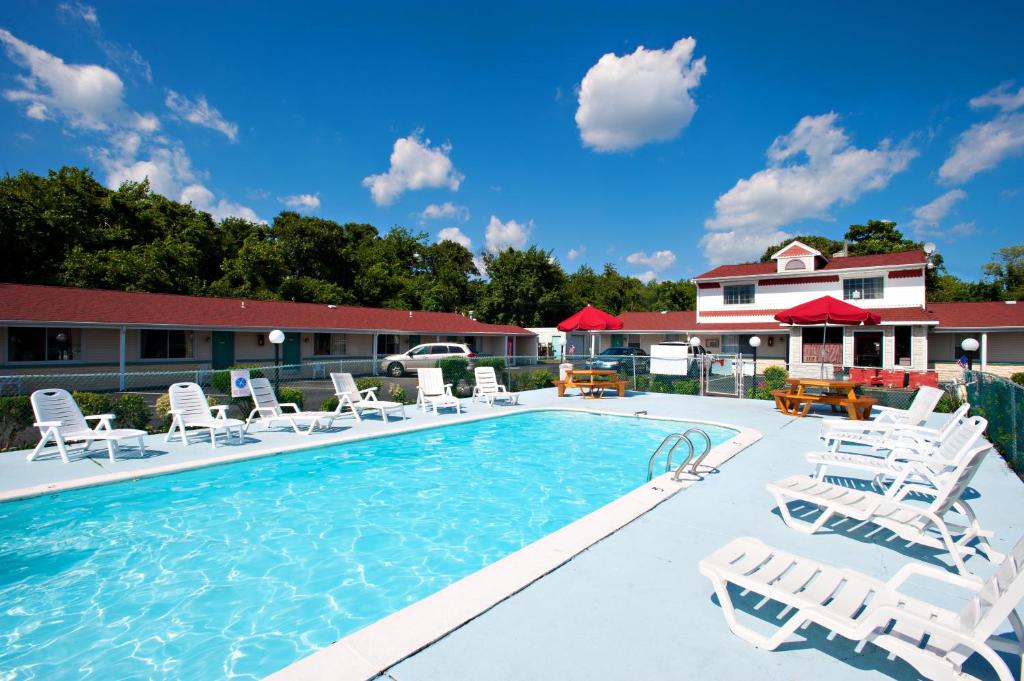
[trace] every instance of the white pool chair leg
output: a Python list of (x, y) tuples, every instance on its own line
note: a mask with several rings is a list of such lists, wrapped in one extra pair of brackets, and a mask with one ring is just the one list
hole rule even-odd
[(108, 457), (110, 462), (115, 462), (115, 449), (117, 449), (117, 444), (114, 440), (106, 440), (108, 452)]

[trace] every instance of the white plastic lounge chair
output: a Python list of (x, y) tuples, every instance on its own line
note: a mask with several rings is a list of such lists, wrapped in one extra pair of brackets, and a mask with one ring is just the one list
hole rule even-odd
[(234, 431), (238, 441), (242, 441), (245, 423), (237, 419), (227, 418), (228, 405), (210, 406), (201, 387), (195, 383), (176, 383), (169, 386), (170, 412), (173, 418), (171, 426), (164, 441), (170, 441), (177, 429), (184, 444), (188, 444), (186, 428), (208, 428), (212, 448), (216, 448), (216, 433), (223, 430), (228, 436)]
[[(249, 427), (256, 419), (269, 429), (276, 423), (284, 423), (290, 425), (294, 432), (309, 435), (318, 425), (328, 428), (332, 426), (335, 419), (341, 417), (341, 407), (332, 412), (328, 411), (301, 411), (296, 403), (279, 403), (274, 390), (269, 380), (265, 378), (250, 379), (249, 385), (255, 407), (250, 413), (246, 421), (244, 431), (247, 432)], [(306, 424), (307, 428), (303, 431), (298, 424)]]
[(880, 485), (885, 478), (895, 478), (889, 490), (892, 494), (906, 481), (919, 481), (939, 487), (942, 477), (951, 472), (978, 447), (987, 448), (991, 445), (982, 439), (988, 421), (980, 417), (966, 418), (962, 417), (944, 427), (939, 439), (934, 442), (909, 436), (901, 437), (898, 432), (888, 442), (889, 451), (886, 456), (838, 451), (811, 452), (806, 455), (807, 461), (816, 466), (815, 479), (824, 480), (829, 466), (835, 466), (874, 474), (876, 483)]
[[(129, 439), (137, 439), (140, 455), (146, 451), (143, 440), (146, 431), (134, 429), (112, 429), (111, 422), (114, 418), (114, 414), (107, 414), (84, 416), (74, 398), (68, 391), (61, 389), (46, 389), (33, 392), (30, 399), (35, 417), (34, 426), (40, 428), (41, 440), (26, 459), (32, 461), (47, 445), (51, 440), (56, 444), (63, 462), (69, 463), (67, 448), (67, 442), (85, 441), (84, 451), (88, 451), (94, 441), (106, 442), (110, 462), (114, 460), (121, 441)], [(93, 428), (87, 423), (91, 420), (96, 420), (96, 424)]]
[(405, 405), (399, 402), (379, 400), (376, 395), (377, 387), (371, 387), (360, 391), (351, 373), (331, 373), (331, 378), (339, 401), (338, 412), (340, 416), (347, 405), (358, 422), (361, 418), (361, 411), (378, 411), (384, 423), (388, 423), (388, 411), (400, 411), (404, 421), (406, 417)]
[(896, 424), (910, 426), (923, 426), (936, 407), (943, 394), (942, 390), (928, 386), (922, 386), (915, 396), (909, 408), (905, 410), (888, 407), (873, 407), (879, 414), (871, 421), (850, 421), (845, 419), (829, 418), (822, 420), (821, 435), (823, 439), (831, 439), (833, 431), (849, 436), (859, 433), (870, 433)]
[(444, 383), (443, 374), (441, 368), (420, 368), (418, 372), (418, 384), (417, 405), (425, 412), (432, 408), (436, 416), (441, 408), (455, 408), (457, 413), (461, 413), (461, 404), (452, 394), (452, 385)]
[[(985, 456), (991, 450), (990, 446), (976, 448), (944, 480), (938, 488), (912, 483), (904, 484), (891, 496), (817, 480), (809, 477), (797, 475), (767, 485), (786, 524), (797, 531), (809, 534), (815, 533), (835, 516), (873, 524), (909, 542), (947, 551), (961, 574), (973, 577), (964, 563), (964, 557), (981, 551), (990, 561), (997, 562), (1002, 558), (986, 541), (993, 534), (981, 528), (973, 511), (967, 502), (961, 498)], [(797, 520), (787, 504), (799, 500), (821, 512), (814, 521)], [(948, 521), (943, 517), (952, 509), (959, 513), (968, 521), (964, 526)], [(928, 505), (906, 501), (910, 493), (933, 498)], [(977, 550), (968, 544), (978, 539)], [(841, 519), (833, 528), (846, 521)]]
[(888, 449), (898, 445), (900, 441), (908, 441), (915, 444), (936, 444), (949, 434), (955, 426), (965, 418), (970, 409), (970, 404), (965, 402), (953, 412), (939, 429), (892, 422), (870, 422), (866, 424), (847, 421), (836, 424), (837, 419), (823, 419), (820, 436), (825, 442), (830, 451), (837, 452), (842, 444), (850, 444), (870, 446), (873, 450)]
[[(773, 651), (811, 622), (856, 643), (858, 654), (868, 642), (911, 664), (926, 679), (976, 679), (961, 672), (962, 664), (975, 652), (992, 666), (999, 681), (1010, 681), (1017, 678), (997, 652), (1024, 655), (1024, 627), (1016, 610), (1024, 595), (1024, 539), (1020, 540), (993, 576), (983, 585), (932, 566), (916, 563), (906, 565), (886, 583), (850, 569), (843, 569), (775, 549), (752, 537), (737, 538), (699, 562), (699, 571), (711, 581), (731, 633), (759, 648)], [(728, 584), (764, 598), (754, 608), (759, 609), (770, 600), (784, 606), (780, 619), (792, 610), (790, 617), (769, 637), (740, 623)], [(958, 613), (907, 595), (899, 589), (910, 577), (925, 577), (963, 589), (974, 595)], [(996, 633), (1007, 619), (1015, 635), (1014, 639)]]
[(474, 369), (475, 383), (472, 398), (474, 402), (480, 399), (490, 406), (499, 400), (506, 401), (513, 405), (518, 404), (519, 394), (509, 392), (506, 387), (498, 382), (494, 367), (478, 367)]

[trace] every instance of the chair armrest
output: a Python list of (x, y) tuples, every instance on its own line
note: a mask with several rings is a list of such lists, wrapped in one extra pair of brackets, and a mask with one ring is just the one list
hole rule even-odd
[(115, 414), (101, 414), (99, 415), (92, 415), (83, 417), (87, 420), (111, 420), (115, 418)]
[(283, 409), (286, 407), (290, 407), (296, 413), (300, 413), (301, 411), (296, 403), (279, 403), (279, 407)]
[(374, 385), (365, 389), (358, 390), (359, 395), (365, 394), (368, 396), (375, 393), (377, 389)]
[(59, 420), (53, 420), (49, 421), (44, 421), (36, 422), (32, 425), (35, 427), (45, 428), (50, 427), (60, 427), (63, 422)]
[(887, 586), (897, 589), (910, 578), (914, 576), (921, 576), (963, 588), (973, 593), (977, 592), (979, 585), (976, 580), (929, 565), (922, 563), (907, 563), (897, 573), (886, 582)]
[(83, 417), (88, 421), (93, 420), (98, 421), (92, 430), (97, 431), (112, 430), (111, 421), (115, 418), (115, 414), (101, 414), (99, 415), (92, 415)]
[(452, 385), (454, 384), (447, 383), (449, 384), (444, 384), (444, 390), (445, 394), (451, 396), (452, 394)]
[(209, 407), (212, 412), (216, 412), (215, 418), (220, 419), (226, 419), (227, 415), (228, 405), (213, 405)]

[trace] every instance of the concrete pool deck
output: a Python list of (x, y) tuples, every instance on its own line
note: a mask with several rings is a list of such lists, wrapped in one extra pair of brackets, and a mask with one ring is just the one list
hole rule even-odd
[[(788, 529), (774, 512), (764, 483), (795, 473), (810, 472), (802, 454), (817, 445), (818, 418), (795, 419), (777, 413), (770, 402), (646, 394), (600, 400), (558, 399), (553, 389), (523, 394), (523, 406), (591, 409), (628, 415), (645, 410), (649, 415), (741, 425), (760, 431), (764, 435), (704, 480), (667, 499), (637, 519), (579, 553), (575, 552), (549, 572), (472, 620), (387, 669), (379, 678), (400, 681), (479, 679), (609, 679), (674, 678), (744, 679), (754, 674), (769, 679), (807, 678), (815, 675), (830, 679), (917, 678), (912, 669), (869, 648), (857, 655), (849, 641), (826, 641), (821, 630), (808, 629), (809, 641), (788, 644), (775, 653), (758, 650), (730, 634), (707, 581), (697, 573), (697, 561), (738, 535), (753, 535), (779, 547), (885, 578), (914, 559), (943, 564), (944, 557), (918, 547), (909, 550), (896, 542), (826, 530), (812, 537)], [(98, 448), (91, 458), (64, 464), (57, 458), (27, 463), (22, 452), (0, 453), (0, 499), (52, 492), (61, 488), (157, 473), (172, 468), (252, 456), (459, 421), (515, 411), (511, 408), (467, 404), (467, 415), (424, 416), (411, 407), (408, 422), (385, 425), (370, 418), (357, 427), (302, 438), (289, 432), (253, 432), (244, 444), (218, 447), (199, 441), (189, 447), (163, 442), (163, 436), (151, 436), (152, 456), (109, 463)], [(998, 455), (989, 455), (973, 483), (971, 502), (985, 528), (995, 531), (994, 548), (1006, 552), (1022, 534), (1016, 518), (1024, 498), (1024, 488)], [(963, 599), (959, 592), (914, 584), (923, 596), (957, 609)], [(353, 669), (324, 668), (309, 676), (298, 674), (288, 678), (353, 678)], [(976, 556), (967, 565), (984, 577), (994, 568)], [(638, 461), (638, 483), (643, 482), (647, 461)], [(978, 676), (992, 676), (982, 664)]]

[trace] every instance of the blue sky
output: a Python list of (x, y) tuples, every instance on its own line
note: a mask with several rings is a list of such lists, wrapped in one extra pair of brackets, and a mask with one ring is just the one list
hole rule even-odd
[(88, 165), (105, 184), (148, 175), (156, 189), (219, 215), (236, 214), (268, 220), (287, 206), (335, 220), (406, 226), (482, 249), (534, 243), (551, 250), (567, 269), (612, 262), (624, 273), (661, 278), (690, 277), (716, 263), (748, 260), (787, 234), (810, 232), (840, 237), (848, 224), (872, 218), (895, 219), (906, 232), (937, 242), (952, 272), (975, 279), (995, 248), (1021, 242), (1024, 196), (1024, 4), (1003, 2), (975, 12), (965, 4), (862, 3), (825, 9), (818, 3), (561, 4), (352, 4), (26, 2), (15, 0), (0, 7), (0, 171), (44, 171), (65, 164)]

